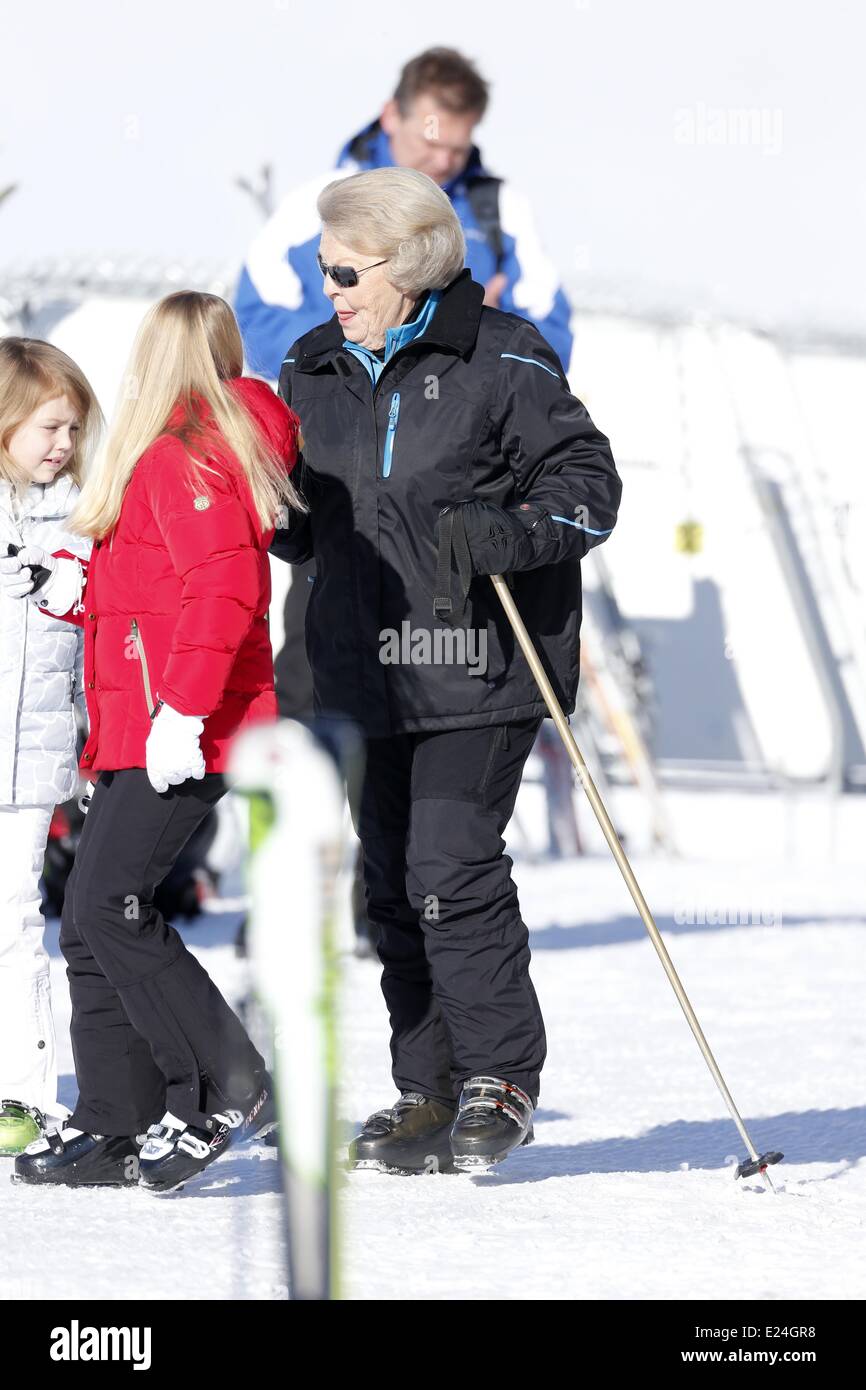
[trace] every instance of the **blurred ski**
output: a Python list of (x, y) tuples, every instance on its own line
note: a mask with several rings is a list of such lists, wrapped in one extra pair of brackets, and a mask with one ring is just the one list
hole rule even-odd
[(272, 800), (275, 821), (253, 857), (250, 874), (251, 906), (247, 943), (258, 991), (273, 1028), (280, 1153), (287, 1209), (290, 1299), (327, 1300), (337, 1297), (339, 1267), (334, 1213), (336, 1060), (334, 1004), (335, 996), (334, 930), (336, 885), (343, 853), (344, 793), (334, 758), (310, 730), (291, 720), (248, 729), (234, 743), (228, 777), (235, 790), (266, 795)]

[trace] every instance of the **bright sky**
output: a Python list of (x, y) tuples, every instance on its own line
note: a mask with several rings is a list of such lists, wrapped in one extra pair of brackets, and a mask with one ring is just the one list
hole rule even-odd
[(813, 320), (866, 333), (866, 307), (862, 294), (866, 215), (862, 146), (866, 122), (866, 21), (856, 0), (715, 0), (477, 0), (376, 7), (339, 0), (151, 0), (146, 4), (53, 0), (23, 6), (4, 0), (0, 36), (0, 187), (17, 181), (20, 190), (0, 208), (0, 267), (40, 257), (121, 252), (240, 261), (259, 214), (233, 181), (268, 160), (275, 164), (278, 192), (328, 166), (341, 142), (376, 113), (405, 59), (431, 43), (452, 43), (474, 58), (494, 84), (493, 106), (477, 136), (489, 164), (532, 196), (545, 243), (577, 294), (583, 285), (635, 286), (635, 296), (707, 305), (764, 322)]

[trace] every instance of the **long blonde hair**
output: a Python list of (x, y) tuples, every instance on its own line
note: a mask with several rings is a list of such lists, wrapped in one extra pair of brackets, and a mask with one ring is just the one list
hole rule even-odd
[(71, 458), (57, 476), (68, 475), (78, 486), (82, 483), (87, 465), (104, 422), (96, 397), (85, 375), (75, 362), (57, 347), (43, 340), (11, 336), (0, 339), (0, 476), (16, 488), (30, 482), (12, 459), (8, 447), (15, 432), (42, 404), (66, 395), (78, 414), (79, 426)]
[[(132, 352), (105, 448), (68, 522), (78, 533), (102, 540), (117, 523), (126, 489), (140, 457), (161, 434), (174, 434), (187, 449), (192, 490), (207, 492), (206, 472), (215, 472), (204, 460), (211, 447), (228, 445), (243, 469), (261, 525), (267, 530), (284, 504), (303, 511), (303, 504), (286, 473), (286, 465), (262, 436), (239, 398), (227, 387), (230, 379), (243, 375), (243, 348), (238, 324), (228, 303), (217, 295), (190, 290), (171, 293), (152, 306), (142, 322)], [(177, 404), (183, 405), (183, 419), (176, 425), (169, 423)]]

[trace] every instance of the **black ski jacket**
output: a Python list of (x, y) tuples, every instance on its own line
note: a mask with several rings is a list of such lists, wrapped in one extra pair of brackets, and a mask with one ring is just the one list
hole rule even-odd
[(448, 286), (424, 332), (390, 356), (374, 388), (365, 366), (346, 348), (337, 316), (302, 336), (286, 354), (278, 392), (300, 417), (304, 451), (294, 474), (310, 513), (291, 512), (288, 528), (276, 530), (270, 551), (293, 564), (315, 557), (316, 571), (305, 623), (317, 712), (351, 716), (369, 736), (507, 723), (547, 712), (488, 576), (473, 577), (460, 626), (433, 615), (437, 572), (437, 522), (444, 508), (473, 497), (514, 511), (530, 529), (531, 547), (521, 546), (521, 570), (509, 577), (514, 597), (566, 713), (573, 711), (579, 672), (580, 558), (613, 529), (622, 488), (608, 443), (568, 387), (557, 357), (535, 327), (520, 317), (482, 306), (483, 290), (465, 270)]

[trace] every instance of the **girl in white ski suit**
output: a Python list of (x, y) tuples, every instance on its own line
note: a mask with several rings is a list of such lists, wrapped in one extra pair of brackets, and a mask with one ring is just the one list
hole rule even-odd
[[(0, 1102), (15, 1100), (48, 1116), (66, 1113), (58, 1104), (55, 1039), (50, 1000), (49, 959), (43, 943), (44, 922), (38, 886), (54, 807), (73, 796), (78, 786), (75, 704), (84, 712), (82, 630), (29, 604), (14, 600), (6, 583), (0, 584)], [(85, 458), (102, 416), (91, 388), (75, 362), (51, 345), (37, 340), (9, 337), (0, 339), (0, 567), (7, 568), (8, 546), (37, 545), (49, 553), (62, 549), (87, 559), (91, 542), (67, 533), (64, 521), (77, 501)]]

